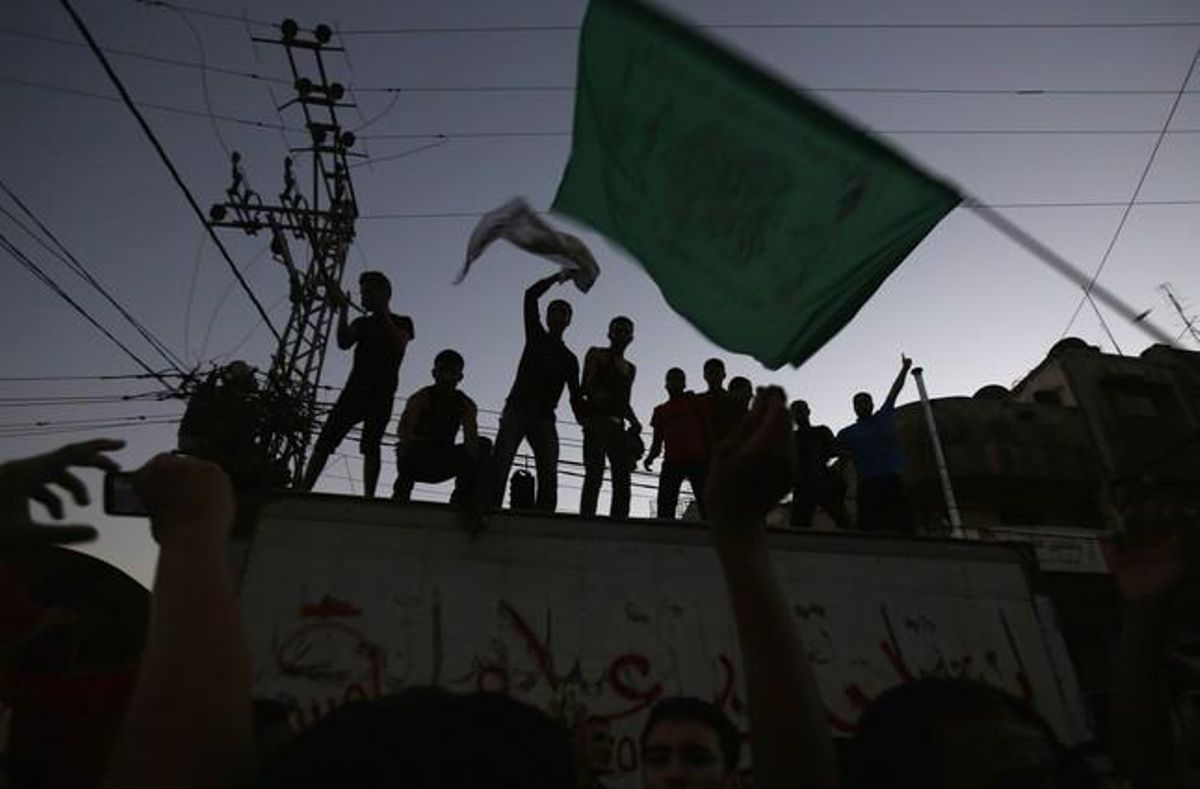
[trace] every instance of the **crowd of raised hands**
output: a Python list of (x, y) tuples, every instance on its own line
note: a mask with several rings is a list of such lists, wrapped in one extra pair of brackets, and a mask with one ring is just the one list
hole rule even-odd
[[(160, 546), (146, 644), (124, 719), (99, 785), (126, 788), (275, 786), (514, 787), (573, 786), (578, 779), (568, 738), (546, 733), (544, 716), (511, 700), (464, 702), (434, 690), (363, 703), (361, 711), (333, 716), (260, 763), (252, 733), (250, 671), (226, 546), (235, 514), (234, 491), (220, 466), (179, 454), (159, 454), (134, 473), (134, 486), (150, 513), (153, 536)], [(1030, 706), (1007, 694), (969, 681), (923, 680), (882, 693), (864, 713), (858, 735), (839, 766), (820, 694), (786, 594), (772, 565), (764, 516), (790, 489), (790, 422), (782, 389), (760, 389), (749, 416), (717, 450), (707, 482), (708, 518), (738, 630), (750, 725), (749, 743), (755, 787), (986, 787), (1100, 786)], [(1140, 787), (1184, 787), (1188, 778), (1172, 741), (1162, 667), (1167, 628), (1167, 599), (1184, 577), (1179, 516), (1135, 509), (1125, 513), (1138, 530), (1106, 545), (1111, 568), (1127, 607), (1115, 672), (1114, 727), (1107, 744), (1122, 769)], [(0, 465), (0, 559), (8, 561), (30, 547), (94, 538), (92, 527), (38, 522), (30, 502), (41, 503), (55, 522), (62, 519), (64, 493), (81, 506), (89, 501), (88, 488), (71, 469), (117, 470), (109, 455), (123, 443), (101, 438)], [(725, 765), (711, 785), (689, 778), (682, 762), (675, 776), (645, 767), (644, 785), (737, 787), (736, 765)]]

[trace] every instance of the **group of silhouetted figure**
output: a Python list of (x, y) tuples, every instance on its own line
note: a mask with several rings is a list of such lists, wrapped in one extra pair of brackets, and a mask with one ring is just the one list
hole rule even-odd
[[(248, 639), (241, 628), (229, 542), (237, 508), (233, 485), (220, 465), (180, 453), (161, 453), (132, 474), (132, 483), (159, 547), (152, 600), (127, 616), (144, 620), (145, 629), (119, 630), (126, 641), (136, 639), (136, 665), (79, 670), (78, 651), (108, 656), (119, 648), (94, 642), (117, 632), (79, 608), (79, 595), (42, 582), (51, 577), (72, 591), (81, 579), (45, 571), (72, 553), (54, 545), (94, 537), (91, 527), (43, 525), (30, 517), (33, 501), (62, 518), (62, 492), (84, 505), (89, 493), (72, 468), (118, 469), (108, 455), (124, 442), (99, 439), (0, 464), (0, 645), (0, 702), (7, 734), (0, 753), (0, 785), (15, 787), (120, 787), (124, 789), (372, 789), (603, 789), (614, 773), (612, 720), (636, 713), (642, 726), (632, 751), (643, 789), (773, 787), (873, 789), (1084, 788), (1125, 785), (1146, 789), (1189, 786), (1187, 761), (1172, 729), (1166, 671), (1173, 593), (1183, 591), (1186, 564), (1180, 536), (1194, 525), (1194, 513), (1130, 499), (1123, 507), (1124, 539), (1105, 544), (1106, 556), (1124, 603), (1108, 716), (1110, 731), (1101, 744), (1130, 784), (1101, 782), (1080, 751), (1068, 745), (1025, 697), (954, 672), (914, 677), (850, 697), (859, 710), (849, 738), (831, 736), (829, 684), (818, 684), (791, 600), (771, 558), (764, 517), (789, 489), (790, 423), (782, 390), (768, 386), (756, 393), (750, 411), (715, 451), (705, 485), (710, 536), (740, 646), (742, 705), (668, 694), (682, 682), (676, 671), (635, 694), (616, 671), (601, 681), (623, 695), (622, 712), (605, 718), (568, 701), (571, 676), (550, 680), (552, 700), (545, 710), (506, 693), (478, 691), (458, 695), (438, 686), (412, 686), (393, 668), (377, 697), (352, 700), (313, 721), (294, 725), (300, 702), (281, 689), (272, 698), (254, 699)], [(414, 420), (444, 427), (440, 395), (425, 397)], [(322, 652), (322, 683), (338, 680), (345, 656)], [(457, 359), (440, 360), (442, 394), (452, 391)], [(697, 644), (680, 642), (678, 660), (693, 663)], [(744, 713), (747, 732), (740, 732), (722, 707)], [(1067, 700), (1043, 684), (1042, 704)], [(270, 639), (259, 631), (255, 641), (262, 650)], [(111, 616), (114, 599), (99, 605)]]
[[(724, 361), (712, 357), (703, 364), (704, 392), (689, 392), (685, 370), (674, 366), (665, 373), (666, 401), (655, 407), (650, 423), (653, 435), (648, 452), (641, 438), (642, 426), (630, 404), (637, 368), (625, 355), (634, 337), (634, 321), (618, 315), (609, 322), (606, 345), (588, 348), (582, 365), (563, 339), (573, 315), (571, 304), (558, 298), (549, 302), (543, 323), (538, 303), (551, 287), (571, 279), (563, 272), (537, 281), (525, 291), (523, 303), (524, 346), (494, 442), (479, 433), (476, 403), (458, 388), (466, 364), (460, 352), (447, 348), (435, 356), (431, 383), (410, 395), (399, 420), (393, 499), (409, 501), (415, 483), (455, 482), (451, 501), (477, 512), (502, 505), (514, 459), (522, 442), (527, 442), (534, 458), (536, 482), (523, 473), (510, 498), (510, 507), (552, 512), (557, 509), (559, 446), (556, 412), (565, 389), (575, 421), (582, 427), (584, 476), (579, 512), (595, 516), (606, 465), (611, 479), (610, 517), (629, 517), (633, 473), (639, 459), (647, 472), (661, 455), (656, 512), (659, 519), (675, 519), (683, 481), (688, 481), (700, 515), (705, 515), (704, 483), (716, 449), (747, 416), (755, 388), (746, 377), (733, 377), (726, 388)], [(870, 395), (861, 391), (852, 399), (857, 421), (835, 435), (827, 426), (810, 424), (808, 405), (801, 399), (790, 404), (794, 422), (793, 491), (790, 524), (809, 527), (818, 507), (840, 528), (850, 528), (844, 477), (832, 466), (839, 457), (853, 459), (857, 482), (857, 523), (860, 530), (912, 530), (900, 474), (902, 463), (893, 417), (894, 404), (912, 362), (904, 356), (900, 373), (878, 411)], [(391, 284), (385, 275), (371, 270), (359, 278), (363, 316), (348, 320), (349, 300), (336, 288), (330, 290), (338, 309), (337, 344), (355, 352), (351, 373), (323, 426), (306, 470), (303, 487), (311, 490), (332, 452), (354, 426), (361, 423), (365, 495), (373, 498), (378, 484), (382, 442), (392, 410), (401, 362), (414, 335), (413, 319), (390, 312)]]

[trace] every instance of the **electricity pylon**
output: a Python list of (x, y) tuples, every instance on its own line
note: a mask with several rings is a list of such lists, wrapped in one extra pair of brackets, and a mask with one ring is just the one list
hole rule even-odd
[[(239, 153), (232, 153), (232, 174), (225, 201), (213, 205), (210, 214), (211, 226), (237, 228), (252, 236), (264, 231), (270, 234), (272, 255), (287, 271), (291, 309), (289, 319), (271, 363), (263, 393), (263, 415), (257, 439), (273, 461), (284, 466), (293, 485), (301, 480), (316, 414), (316, 396), (335, 309), (329, 296), (331, 289), (340, 287), (348, 251), (354, 238), (358, 211), (348, 163), (356, 137), (338, 124), (337, 109), (354, 105), (343, 103), (345, 88), (328, 79), (323, 54), (342, 50), (330, 44), (332, 30), (321, 24), (308, 34), (289, 18), (281, 24), (279, 39), (253, 38), (257, 42), (283, 46), (292, 71), (296, 97), (279, 108), (297, 107), (302, 112), (309, 145), (291, 149), (284, 161), (283, 186), (276, 203), (268, 203), (248, 185)], [(311, 174), (308, 191), (301, 186), (293, 156), (308, 156)], [(303, 74), (297, 60), (309, 56), (311, 76)], [(298, 257), (292, 251), (293, 242), (304, 252)]]

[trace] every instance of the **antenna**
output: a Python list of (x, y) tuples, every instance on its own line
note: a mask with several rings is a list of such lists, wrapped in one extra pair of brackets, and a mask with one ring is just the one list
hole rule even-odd
[(1175, 294), (1170, 283), (1162, 283), (1158, 288), (1178, 315), (1185, 327), (1179, 335), (1180, 339), (1188, 333), (1196, 344), (1200, 345), (1200, 331), (1196, 326), (1197, 316), (1188, 316), (1182, 304)]

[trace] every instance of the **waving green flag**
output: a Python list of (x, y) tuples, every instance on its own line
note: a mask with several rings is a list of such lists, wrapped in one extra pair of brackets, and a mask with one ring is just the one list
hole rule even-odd
[(900, 156), (805, 96), (644, 3), (627, 0), (591, 0), (581, 33), (572, 152), (552, 208), (581, 220), (626, 248), (654, 278), (670, 305), (713, 341), (731, 351), (750, 354), (772, 369), (805, 361), (847, 323), (902, 260), (961, 198), (952, 188), (927, 176)]

